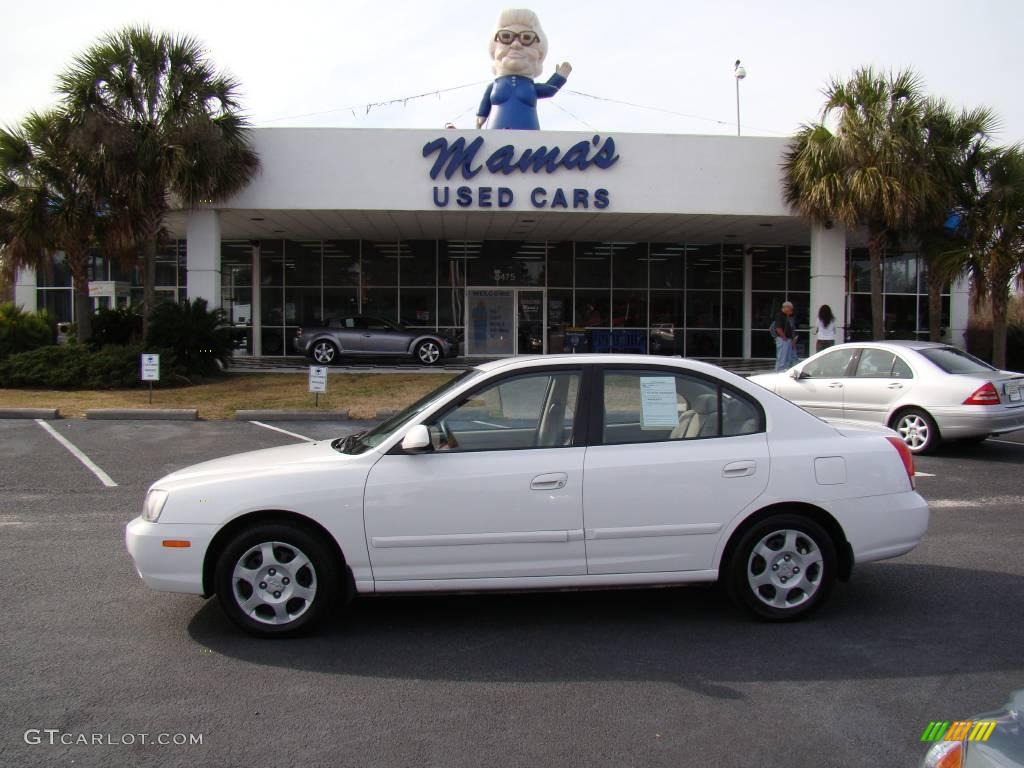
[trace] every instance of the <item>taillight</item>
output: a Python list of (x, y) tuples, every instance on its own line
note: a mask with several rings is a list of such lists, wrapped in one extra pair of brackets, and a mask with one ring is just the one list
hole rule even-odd
[(997, 405), (1001, 402), (998, 393), (994, 385), (990, 382), (986, 382), (967, 398), (962, 404), (967, 405)]
[(886, 439), (896, 448), (902, 460), (912, 488), (916, 488), (915, 481), (915, 471), (913, 457), (909, 449), (902, 439), (898, 437), (888, 436)]

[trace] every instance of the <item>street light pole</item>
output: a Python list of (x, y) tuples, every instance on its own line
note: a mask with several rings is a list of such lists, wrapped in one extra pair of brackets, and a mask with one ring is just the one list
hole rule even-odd
[(737, 122), (737, 136), (741, 136), (740, 123), (740, 106), (739, 85), (740, 81), (746, 77), (746, 69), (741, 65), (741, 61), (737, 59), (734, 65), (734, 75), (736, 83), (736, 100)]

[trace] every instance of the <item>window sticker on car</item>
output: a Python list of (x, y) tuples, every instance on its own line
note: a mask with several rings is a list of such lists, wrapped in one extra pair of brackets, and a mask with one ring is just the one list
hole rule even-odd
[(674, 377), (668, 376), (658, 376), (654, 377), (640, 377), (641, 403), (641, 429), (656, 429), (673, 428), (677, 425), (678, 419), (676, 390)]

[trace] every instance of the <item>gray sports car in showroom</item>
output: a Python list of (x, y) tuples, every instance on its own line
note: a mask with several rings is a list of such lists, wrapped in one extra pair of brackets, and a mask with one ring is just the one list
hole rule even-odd
[(895, 341), (851, 343), (830, 347), (784, 372), (751, 376), (750, 380), (767, 388), (820, 417), (881, 424), (896, 430), (913, 453), (924, 453), (933, 449), (943, 439), (982, 440), (988, 437), (1024, 428), (1024, 374), (999, 370), (953, 346), (931, 342)]
[(339, 357), (384, 356), (411, 356), (424, 365), (434, 365), (444, 358), (457, 356), (457, 342), (446, 335), (420, 329), (405, 329), (388, 321), (373, 317), (353, 316), (329, 320), (326, 326), (305, 327), (299, 328), (293, 343), (295, 350), (324, 366), (338, 361)]

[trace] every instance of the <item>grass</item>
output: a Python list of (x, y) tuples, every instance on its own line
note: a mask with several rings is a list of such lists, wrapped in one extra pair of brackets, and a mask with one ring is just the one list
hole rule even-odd
[[(201, 419), (232, 419), (237, 409), (259, 409), (314, 410), (314, 395), (308, 392), (308, 374), (229, 374), (208, 383), (183, 388), (155, 389), (151, 406), (148, 389), (75, 391), (0, 389), (0, 407), (58, 408), (61, 415), (67, 417), (84, 417), (85, 410), (95, 408), (197, 408)], [(351, 418), (359, 419), (374, 418), (378, 410), (402, 408), (451, 378), (454, 374), (330, 374), (326, 393), (321, 393), (319, 410), (327, 411), (347, 409)]]

